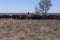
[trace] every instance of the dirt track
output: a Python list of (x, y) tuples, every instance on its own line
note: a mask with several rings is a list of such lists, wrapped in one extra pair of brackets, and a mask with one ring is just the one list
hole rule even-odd
[(0, 19), (0, 40), (60, 40), (60, 20), (21, 20), (7, 19)]

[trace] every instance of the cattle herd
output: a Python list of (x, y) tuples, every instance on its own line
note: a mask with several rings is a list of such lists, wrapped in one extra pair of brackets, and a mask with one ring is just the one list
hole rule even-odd
[(43, 15), (31, 14), (16, 14), (18, 15), (14, 14), (0, 14), (0, 18), (8, 18), (19, 19), (60, 19), (60, 15), (49, 15), (45, 14), (47, 15)]

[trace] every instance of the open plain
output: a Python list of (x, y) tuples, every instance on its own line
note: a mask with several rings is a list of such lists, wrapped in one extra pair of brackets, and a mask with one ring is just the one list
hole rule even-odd
[(54, 20), (56, 19), (49, 20), (51, 19), (47, 20), (37, 20), (39, 19), (35, 20), (29, 19), (22, 20), (12, 19), (13, 18), (9, 19), (5, 19), (3, 18), (1, 19), (0, 20), (0, 40), (60, 40), (60, 20)]

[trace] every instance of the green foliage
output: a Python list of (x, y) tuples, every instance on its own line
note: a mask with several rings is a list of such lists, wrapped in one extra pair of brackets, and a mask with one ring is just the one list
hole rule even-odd
[[(39, 2), (39, 7), (38, 10), (35, 11), (40, 12), (40, 13), (47, 13), (47, 11), (50, 9), (50, 7), (53, 5), (51, 4), (51, 0), (40, 0), (40, 2)], [(38, 11), (39, 10), (39, 11)]]

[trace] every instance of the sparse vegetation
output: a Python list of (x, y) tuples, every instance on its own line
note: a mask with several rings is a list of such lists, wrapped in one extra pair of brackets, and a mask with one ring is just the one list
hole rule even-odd
[(11, 19), (0, 19), (0, 40), (57, 40), (55, 39), (60, 40), (60, 20), (54, 20), (56, 19), (52, 20), (34, 20), (30, 19), (30, 20), (25, 19), (27, 20), (23, 20)]

